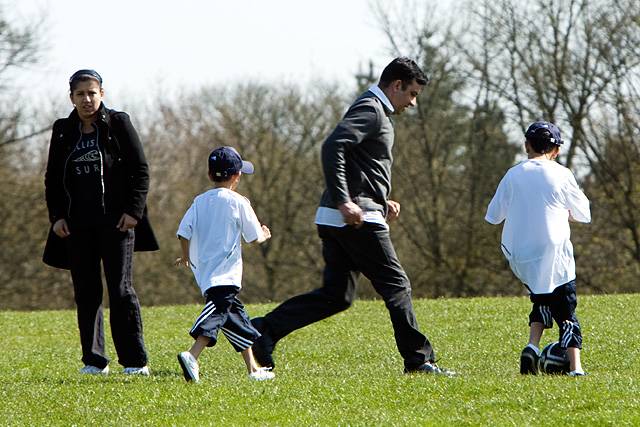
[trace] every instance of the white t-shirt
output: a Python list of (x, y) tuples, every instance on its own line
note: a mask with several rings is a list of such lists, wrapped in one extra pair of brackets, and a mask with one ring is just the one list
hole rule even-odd
[(575, 264), (570, 236), (569, 215), (576, 221), (587, 223), (591, 221), (589, 201), (578, 186), (574, 176), (570, 170), (554, 161), (533, 159), (525, 161), (511, 168), (502, 179), (493, 198), (488, 207), (485, 220), (493, 224), (498, 224), (504, 220), (501, 243), (502, 250), (516, 276), (535, 294), (550, 294), (557, 287), (575, 279)]
[(251, 242), (263, 236), (261, 225), (256, 216), (248, 199), (234, 191), (224, 188), (215, 188), (197, 196), (181, 221), (176, 234), (190, 241), (189, 254), (192, 264), (191, 268), (197, 283), (203, 295), (211, 286), (232, 286), (241, 287), (242, 272), (241, 235), (246, 242)]

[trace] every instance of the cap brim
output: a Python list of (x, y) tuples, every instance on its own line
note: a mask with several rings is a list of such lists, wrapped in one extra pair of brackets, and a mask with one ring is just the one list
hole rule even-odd
[(242, 160), (242, 165), (241, 172), (245, 174), (253, 174), (254, 172), (254, 166), (251, 162)]

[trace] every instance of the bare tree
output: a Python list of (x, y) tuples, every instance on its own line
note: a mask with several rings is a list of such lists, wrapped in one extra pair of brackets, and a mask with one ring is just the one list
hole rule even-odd
[[(534, 119), (550, 120), (560, 125), (569, 146), (562, 156), (562, 161), (582, 178), (593, 207), (593, 221), (598, 225), (590, 228), (578, 227), (585, 234), (577, 233), (576, 248), (583, 274), (582, 278), (593, 291), (618, 290), (626, 283), (636, 282), (640, 276), (639, 249), (640, 233), (638, 211), (639, 189), (637, 185), (638, 167), (638, 79), (640, 68), (640, 2), (636, 0), (538, 0), (526, 3), (508, 0), (494, 2), (486, 1), (472, 5), (472, 17), (458, 45), (470, 66), (469, 75), (507, 110), (509, 121), (521, 130)], [(628, 278), (620, 283), (611, 279), (616, 276)]]
[(640, 3), (636, 0), (537, 0), (525, 3), (512, 0), (487, 1), (473, 5), (473, 17), (461, 38), (458, 46), (464, 53), (473, 70), (470, 74), (501, 99), (511, 119), (523, 130), (533, 120), (541, 118), (558, 123), (572, 143), (562, 157), (565, 165), (572, 168), (578, 154), (586, 155), (585, 120), (599, 105), (615, 81), (615, 75), (628, 73), (640, 65)]
[(593, 221), (599, 225), (585, 236), (579, 235), (587, 253), (584, 277), (589, 286), (597, 291), (613, 291), (634, 292), (640, 276), (640, 138), (640, 106), (638, 94), (633, 84), (638, 82), (637, 76), (627, 75), (617, 77), (607, 109), (602, 108), (598, 114), (588, 118), (586, 127), (588, 156), (591, 173), (585, 181), (585, 189), (593, 201)]
[(13, 86), (13, 75), (19, 70), (37, 63), (43, 50), (42, 42), (43, 38), (42, 29), (43, 17), (36, 18), (29, 22), (19, 23), (9, 19), (3, 9), (4, 5), (0, 4), (0, 94), (4, 94), (0, 98), (0, 149), (8, 145), (24, 141), (45, 131), (46, 128), (33, 128), (32, 123), (28, 123), (24, 111), (25, 105), (16, 102), (11, 93)]
[(398, 250), (413, 283), (414, 292), (418, 295), (472, 295), (509, 292), (509, 287), (503, 285), (510, 278), (497, 254), (496, 231), (483, 224), (484, 211), (499, 178), (507, 167), (512, 164), (516, 149), (506, 143), (506, 136), (502, 130), (505, 118), (498, 103), (481, 88), (474, 88), (460, 71), (462, 58), (455, 54), (456, 39), (450, 27), (433, 18), (431, 4), (422, 3), (423, 8), (405, 7), (393, 9), (399, 13), (378, 8), (379, 22), (388, 39), (393, 56), (404, 54), (417, 58), (432, 79), (420, 97), (416, 111), (394, 119), (396, 132), (393, 197), (403, 203), (397, 242)]
[(42, 25), (44, 18), (38, 17), (27, 23), (11, 19), (0, 4), (0, 239), (3, 243), (0, 253), (0, 308), (40, 308), (47, 304), (66, 306), (73, 304), (70, 286), (63, 276), (47, 270), (42, 266), (41, 257), (48, 224), (42, 185), (43, 166), (32, 146), (26, 151), (27, 143), (45, 132), (49, 125), (44, 121), (26, 113), (26, 108), (33, 107), (21, 102), (16, 102), (15, 92), (19, 90), (13, 77), (24, 68), (37, 64), (44, 50), (42, 43), (43, 38)]

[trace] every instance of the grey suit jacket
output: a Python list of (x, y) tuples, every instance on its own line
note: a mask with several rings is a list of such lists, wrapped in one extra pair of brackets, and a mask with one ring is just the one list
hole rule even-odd
[(394, 138), (393, 125), (389, 117), (390, 113), (379, 98), (369, 91), (367, 91), (354, 101), (340, 122), (322, 145), (321, 155), (326, 187), (321, 198), (320, 206), (334, 208), (343, 203), (352, 201), (365, 211), (380, 211), (386, 216), (387, 201), (391, 188), (392, 149)]

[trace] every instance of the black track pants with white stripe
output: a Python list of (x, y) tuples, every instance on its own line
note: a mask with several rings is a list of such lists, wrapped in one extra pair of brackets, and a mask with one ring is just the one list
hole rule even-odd
[(253, 342), (260, 336), (259, 332), (253, 327), (243, 305), (237, 297), (239, 290), (236, 286), (214, 286), (205, 292), (206, 304), (190, 331), (190, 335), (196, 340), (199, 336), (205, 336), (211, 339), (208, 344), (209, 348), (217, 343), (218, 333), (220, 329), (238, 353), (252, 346)]
[(144, 343), (139, 301), (132, 283), (133, 256), (135, 235), (133, 230), (121, 232), (115, 228), (105, 226), (80, 229), (73, 229), (69, 237), (69, 243), (71, 262), (71, 274), (73, 283), (82, 350), (82, 360), (84, 364), (104, 368), (109, 362), (105, 350), (103, 322), (103, 285), (101, 277), (101, 262), (103, 266), (109, 299), (111, 331), (119, 363), (126, 367), (141, 367), (147, 365), (147, 355)]
[(533, 304), (532, 310), (529, 316), (529, 323), (537, 322), (543, 324), (545, 329), (552, 328), (554, 319), (559, 328), (559, 343), (562, 348), (574, 347), (579, 349), (582, 348), (582, 337), (580, 325), (575, 313), (577, 305), (577, 301), (575, 280), (557, 287), (551, 294), (531, 294), (530, 299)]

